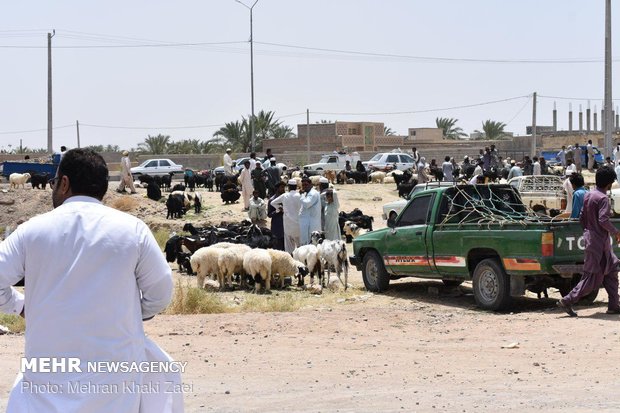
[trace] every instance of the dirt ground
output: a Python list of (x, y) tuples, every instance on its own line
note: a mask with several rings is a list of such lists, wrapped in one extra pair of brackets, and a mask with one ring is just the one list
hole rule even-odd
[[(517, 300), (512, 313), (494, 313), (477, 310), (469, 283), (455, 289), (444, 287), (440, 282), (407, 279), (392, 283), (390, 291), (380, 295), (364, 292), (360, 273), (353, 268), (350, 277), (354, 292), (347, 294), (326, 292), (298, 311), (286, 313), (230, 313), (210, 315), (160, 315), (145, 324), (146, 333), (177, 360), (189, 362), (183, 380), (188, 388), (185, 397), (186, 412), (392, 412), (445, 411), (449, 412), (496, 411), (619, 411), (620, 400), (614, 392), (620, 387), (618, 337), (620, 317), (605, 314), (607, 297), (602, 290), (593, 306), (578, 308), (579, 318), (570, 318), (555, 309), (556, 291), (550, 291), (550, 299), (538, 299), (532, 295)], [(119, 195), (110, 191), (105, 200), (108, 205), (121, 205), (156, 228), (166, 227), (179, 232), (184, 222), (204, 222), (237, 221), (242, 218), (241, 205), (223, 206), (215, 194), (205, 194), (203, 217), (189, 215), (183, 220), (165, 220), (165, 205), (145, 199), (143, 189), (136, 195)], [(381, 205), (397, 198), (394, 184), (386, 185), (354, 185), (338, 187), (341, 210), (351, 211), (355, 206), (374, 216), (377, 229), (386, 225), (381, 220)], [(0, 227), (15, 226), (17, 221), (50, 209), (50, 190), (21, 190), (0, 192)], [(0, 336), (0, 409), (4, 409), (23, 352), (24, 336), (19, 334)], [(176, 278), (190, 282), (189, 277), (174, 272)]]

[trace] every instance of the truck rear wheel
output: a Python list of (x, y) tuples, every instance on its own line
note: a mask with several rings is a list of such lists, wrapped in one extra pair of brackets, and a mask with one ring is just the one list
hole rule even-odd
[(382, 292), (387, 290), (389, 286), (389, 276), (384, 266), (383, 261), (380, 256), (376, 251), (369, 251), (364, 256), (363, 260), (362, 273), (364, 284), (367, 290), (373, 292)]
[(501, 310), (508, 307), (511, 301), (510, 290), (510, 279), (496, 259), (485, 259), (476, 266), (473, 275), (473, 283), (474, 297), (477, 305), (486, 310)]

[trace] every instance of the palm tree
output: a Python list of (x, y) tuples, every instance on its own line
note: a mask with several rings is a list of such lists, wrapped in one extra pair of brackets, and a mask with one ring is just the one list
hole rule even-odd
[(503, 138), (505, 134), (504, 128), (506, 127), (506, 123), (495, 121), (487, 120), (482, 123), (482, 132), (478, 130), (474, 132), (483, 133), (485, 138), (489, 140), (495, 140)]
[(255, 141), (255, 148), (258, 148), (261, 142), (271, 137), (273, 128), (278, 127), (280, 123), (273, 120), (274, 112), (261, 110), (258, 114), (254, 119)]
[(147, 152), (153, 154), (162, 154), (166, 153), (170, 140), (170, 136), (158, 134), (157, 136), (152, 136), (148, 135), (147, 139), (145, 141), (138, 144), (138, 148), (140, 151)]
[(287, 125), (279, 125), (275, 127), (273, 127), (271, 132), (273, 139), (295, 138), (296, 134), (293, 132), (293, 128)]
[(231, 147), (236, 152), (245, 152), (249, 151), (251, 144), (251, 140), (248, 122), (244, 117), (241, 123), (238, 121), (226, 123), (224, 127), (221, 128), (213, 134), (213, 137), (217, 138)]
[(467, 134), (463, 132), (462, 128), (455, 126), (459, 119), (449, 118), (436, 118), (436, 124), (437, 128), (439, 128), (443, 130), (444, 139), (456, 140), (461, 138), (467, 136)]
[(391, 128), (384, 126), (383, 130), (384, 132), (384, 136), (392, 136), (396, 135), (396, 132), (391, 129)]

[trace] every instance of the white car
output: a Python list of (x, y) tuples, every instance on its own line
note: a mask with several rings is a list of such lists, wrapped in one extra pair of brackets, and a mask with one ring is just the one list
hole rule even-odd
[(356, 168), (355, 167), (360, 158), (359, 154), (356, 152), (349, 154), (337, 153), (327, 154), (323, 155), (318, 163), (311, 164), (303, 166), (303, 170), (314, 170), (318, 171), (325, 170), (332, 170), (339, 171), (345, 169), (346, 161), (349, 161), (352, 168)]
[(150, 159), (143, 162), (143, 163), (136, 167), (131, 168), (131, 172), (132, 176), (136, 177), (140, 175), (147, 174), (151, 176), (160, 176), (167, 175), (170, 173), (178, 173), (183, 174), (184, 170), (182, 165), (175, 164), (174, 162), (169, 159)]
[(542, 205), (548, 210), (552, 208), (561, 210), (566, 208), (566, 194), (561, 177), (554, 175), (529, 175), (525, 176), (514, 177), (507, 182), (517, 189), (524, 204), (531, 208), (537, 205)]
[(452, 186), (456, 185), (452, 182), (444, 181), (434, 181), (430, 182), (416, 185), (406, 197), (406, 198), (391, 202), (383, 205), (383, 211), (382, 216), (384, 220), (391, 219), (395, 219), (402, 210), (407, 204), (410, 198), (415, 194), (421, 191), (434, 188), (448, 186)]
[(414, 162), (413, 157), (405, 153), (378, 153), (368, 161), (362, 163), (366, 168), (368, 170), (375, 170), (388, 171), (393, 169), (404, 170), (414, 168)]

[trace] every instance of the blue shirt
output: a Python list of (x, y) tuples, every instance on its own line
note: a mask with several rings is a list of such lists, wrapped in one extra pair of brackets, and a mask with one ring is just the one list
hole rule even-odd
[(572, 210), (570, 218), (579, 218), (584, 202), (584, 198), (587, 191), (584, 187), (580, 187), (574, 191), (573, 195)]

